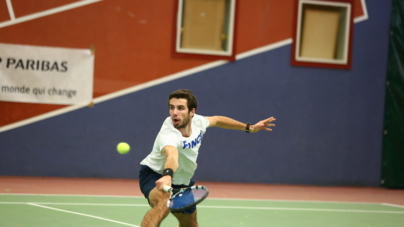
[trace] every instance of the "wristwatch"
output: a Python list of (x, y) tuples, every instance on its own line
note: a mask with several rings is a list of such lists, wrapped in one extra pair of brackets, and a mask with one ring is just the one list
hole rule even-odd
[(246, 128), (245, 131), (246, 133), (250, 133), (250, 129), (251, 123), (247, 122)]

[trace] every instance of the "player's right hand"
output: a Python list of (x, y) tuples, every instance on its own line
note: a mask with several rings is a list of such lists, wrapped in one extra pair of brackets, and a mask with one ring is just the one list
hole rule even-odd
[(156, 183), (156, 188), (159, 190), (163, 191), (163, 187), (166, 185), (171, 186), (172, 182), (171, 176), (167, 175), (162, 177), (154, 183)]

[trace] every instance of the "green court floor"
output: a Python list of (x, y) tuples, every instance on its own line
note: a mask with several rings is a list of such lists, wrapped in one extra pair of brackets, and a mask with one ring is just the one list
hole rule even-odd
[[(200, 227), (251, 226), (264, 227), (268, 226), (275, 227), (404, 227), (404, 206), (398, 206), (391, 204), (354, 203), (326, 202), (308, 202), (286, 201), (258, 200), (216, 199), (209, 198), (198, 206), (198, 219)], [(66, 227), (98, 226), (97, 227), (139, 226), (144, 215), (149, 208), (144, 198), (136, 197), (90, 196), (48, 195), (20, 195), (0, 194), (0, 227)], [(161, 227), (174, 227), (178, 226), (174, 217), (170, 215), (162, 223)]]

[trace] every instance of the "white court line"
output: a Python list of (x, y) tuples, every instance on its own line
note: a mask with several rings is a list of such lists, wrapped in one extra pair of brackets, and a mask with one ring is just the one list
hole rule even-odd
[[(238, 201), (263, 201), (274, 202), (307, 203), (326, 203), (349, 204), (354, 204), (377, 205), (381, 205), (381, 203), (369, 202), (361, 202), (339, 201), (330, 201), (308, 200), (293, 200), (271, 199), (259, 199), (237, 198), (221, 198), (209, 197), (209, 200)], [(140, 198), (145, 199), (145, 197), (143, 196), (131, 196), (109, 195), (93, 195), (71, 194), (38, 194), (18, 193), (0, 193), (0, 196), (17, 196), (21, 195), (26, 196), (54, 196), (81, 197), (96, 197), (109, 198), (107, 197), (116, 198)], [(36, 203), (38, 202), (33, 202)], [(384, 203), (387, 204), (389, 203)]]
[(17, 196), (21, 195), (28, 196), (65, 196), (84, 197), (109, 197), (116, 198), (114, 197), (121, 198), (146, 198), (143, 196), (130, 196), (112, 195), (92, 195), (74, 194), (46, 194), (22, 193), (0, 193), (0, 196), (9, 195), (13, 195)]
[(101, 203), (64, 203), (46, 202), (0, 202), (0, 204), (11, 205), (31, 204), (52, 205), (59, 205), (78, 206), (122, 206), (141, 207), (148, 207), (150, 206), (146, 203), (147, 204), (119, 204)]
[(342, 209), (326, 209), (306, 208), (293, 208), (273, 207), (254, 207), (234, 206), (205, 206), (201, 205), (196, 207), (201, 208), (206, 208), (213, 209), (211, 208), (222, 209), (239, 209), (260, 210), (279, 210), (284, 211), (282, 210), (291, 211), (307, 211), (328, 212), (345, 212), (352, 213), (350, 212), (363, 213), (383, 213), (400, 214), (404, 214), (404, 211), (393, 211), (373, 210), (362, 210)]
[(12, 18), (14, 17), (14, 13), (11, 6), (11, 12), (10, 9), (11, 4), (10, 0), (7, 0), (7, 5), (8, 7), (11, 20), (3, 22), (0, 23), (0, 28), (5, 27), (24, 22), (42, 17), (62, 12), (68, 10), (72, 9), (86, 5), (101, 1), (102, 0), (84, 0), (58, 7), (48, 10), (43, 11), (25, 16), (16, 18)]
[[(210, 206), (198, 205), (198, 208), (229, 209), (236, 209), (259, 210), (267, 210), (290, 211), (303, 211), (326, 212), (346, 212), (350, 213), (354, 212), (359, 213), (381, 213), (400, 214), (404, 214), (404, 211), (394, 211), (372, 210), (364, 210), (342, 209), (330, 209), (308, 208), (295, 208), (273, 207), (257, 207), (235, 206)], [(62, 205), (85, 206), (117, 206), (140, 207), (149, 207), (148, 205), (142, 204), (116, 204), (94, 203), (53, 203), (33, 202), (29, 203), (23, 202), (0, 202), (0, 204), (7, 204), (11, 205), (20, 204), (25, 204), (34, 205), (51, 209), (60, 210), (60, 209), (48, 207), (43, 206), (38, 204), (53, 205)], [(76, 213), (74, 212), (67, 211), (71, 213)]]
[(15, 20), (14, 10), (13, 9), (12, 5), (11, 0), (6, 0), (6, 2), (8, 10), (10, 17), (11, 20)]
[[(295, 208), (273, 207), (259, 207), (237, 206), (214, 206), (198, 205), (198, 208), (221, 209), (235, 209), (258, 210), (266, 210), (289, 211), (298, 211), (321, 212), (336, 212), (359, 213), (376, 213), (399, 214), (404, 214), (404, 211), (396, 211), (374, 210), (367, 210), (345, 209), (338, 209), (316, 208)], [(138, 207), (150, 207), (145, 204), (118, 204), (96, 203), (58, 203), (36, 202), (28, 202), (30, 203), (22, 202), (0, 202), (0, 204), (10, 205), (23, 204), (28, 204), (56, 210), (63, 211), (71, 213), (75, 213), (76, 212), (67, 211), (55, 208), (49, 207), (44, 206), (39, 204), (50, 205), (61, 205), (84, 206), (115, 206)]]
[(387, 203), (381, 203), (381, 205), (393, 207), (404, 208), (404, 206), (402, 205), (393, 204)]
[[(229, 61), (219, 60), (210, 63), (176, 73), (154, 80), (122, 90), (99, 97), (94, 99), (93, 102), (95, 104), (119, 97), (128, 94), (165, 83), (200, 72), (229, 63), (227, 62)], [(84, 104), (82, 105), (74, 105), (66, 107), (53, 111), (40, 115), (0, 127), (0, 133), (6, 131), (10, 130), (43, 120), (60, 115), (79, 109), (89, 106)], [(248, 51), (236, 55), (236, 59), (238, 60), (262, 53), (291, 44), (293, 41), (292, 37), (284, 40)], [(361, 0), (363, 10), (365, 15), (354, 19), (355, 23), (363, 21), (368, 18), (365, 0)], [(65, 6), (70, 6), (74, 4), (89, 4), (102, 0), (87, 0), (67, 5)], [(9, 22), (4, 22), (0, 24), (0, 28), (9, 25), (2, 25)]]
[[(380, 205), (380, 203), (364, 202), (360, 202), (338, 201), (329, 201), (307, 200), (293, 200), (271, 199), (259, 199), (237, 198), (221, 198), (209, 197), (209, 200), (213, 200), (234, 201), (260, 201), (277, 202), (310, 203), (326, 203), (349, 204), (359, 204), (376, 205)], [(108, 197), (115, 198), (140, 198), (145, 199), (145, 197), (143, 196), (131, 196), (109, 195), (93, 195), (71, 194), (38, 194), (18, 193), (0, 193), (0, 196), (21, 196), (19, 195), (28, 196), (51, 196), (58, 197), (56, 196), (78, 197), (95, 197), (110, 198)], [(35, 202), (33, 203), (37, 203), (39, 202)]]
[(43, 206), (38, 204), (30, 203), (26, 203), (26, 204), (43, 208), (54, 210), (62, 212), (74, 214), (83, 216), (88, 217), (89, 217), (102, 220), (116, 223), (129, 226), (135, 227), (139, 227), (139, 226), (126, 223), (113, 220), (100, 217), (91, 215), (89, 215), (81, 213), (69, 211), (61, 209), (54, 208), (46, 206)]
[(294, 200), (270, 199), (253, 199), (235, 198), (209, 198), (209, 200), (223, 200), (242, 201), (261, 201), (278, 202), (282, 202), (301, 203), (328, 203), (347, 204), (357, 204), (362, 205), (360, 204), (369, 205), (380, 205), (380, 203), (364, 202), (360, 202), (340, 201), (329, 201), (323, 200), (325, 201), (313, 200)]

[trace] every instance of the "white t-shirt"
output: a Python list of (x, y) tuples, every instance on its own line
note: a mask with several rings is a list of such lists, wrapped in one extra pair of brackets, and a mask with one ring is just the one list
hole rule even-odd
[(172, 183), (178, 185), (185, 184), (183, 185), (188, 185), (197, 167), (196, 161), (203, 136), (206, 131), (206, 129), (209, 125), (209, 121), (203, 116), (195, 114), (192, 120), (191, 128), (192, 130), (190, 137), (183, 137), (179, 130), (174, 127), (171, 118), (169, 117), (165, 120), (158, 134), (154, 143), (152, 152), (139, 164), (146, 165), (156, 172), (161, 174), (163, 171), (166, 159), (162, 151), (164, 146), (171, 145), (177, 148), (179, 153), (179, 166), (173, 176)]

